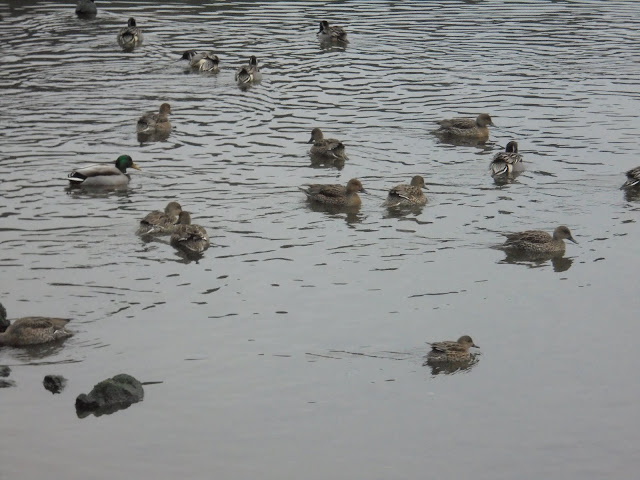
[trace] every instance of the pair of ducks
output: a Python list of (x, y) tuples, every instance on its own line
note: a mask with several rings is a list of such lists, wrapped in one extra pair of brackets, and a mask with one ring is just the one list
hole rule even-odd
[(0, 346), (16, 346), (21, 347), (46, 343), (67, 338), (74, 334), (66, 329), (65, 327), (70, 319), (43, 317), (25, 317), (14, 320), (11, 324), (7, 319), (5, 307), (0, 302)]
[(167, 234), (171, 234), (170, 243), (174, 246), (190, 254), (200, 254), (206, 250), (210, 244), (209, 236), (204, 228), (199, 225), (191, 224), (191, 217), (188, 211), (183, 211), (181, 205), (177, 202), (173, 201), (168, 203), (163, 212), (157, 210), (149, 213), (141, 220), (137, 233), (142, 236), (146, 236)]
[[(219, 73), (219, 57), (212, 51), (200, 53), (195, 50), (186, 50), (180, 58), (188, 61), (191, 69), (204, 72)], [(258, 66), (257, 56), (250, 56), (248, 64), (242, 66), (236, 71), (235, 80), (240, 86), (261, 82), (262, 75)]]

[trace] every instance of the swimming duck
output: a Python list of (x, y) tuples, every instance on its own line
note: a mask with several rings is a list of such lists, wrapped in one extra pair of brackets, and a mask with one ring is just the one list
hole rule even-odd
[(299, 187), (307, 196), (308, 200), (329, 206), (344, 207), (360, 207), (361, 201), (358, 192), (366, 193), (359, 179), (353, 178), (347, 183), (346, 187), (338, 184), (316, 184), (310, 185), (306, 188)]
[(217, 73), (219, 70), (219, 59), (213, 51), (203, 53), (199, 53), (194, 50), (186, 50), (183, 54), (181, 58), (189, 61), (190, 68), (205, 72), (210, 72)]
[(627, 179), (623, 185), (622, 185), (621, 189), (628, 189), (640, 186), (640, 167), (636, 167), (626, 172)]
[(138, 45), (142, 42), (142, 33), (140, 29), (136, 24), (136, 20), (133, 18), (129, 18), (128, 22), (128, 26), (120, 29), (117, 39), (119, 44), (123, 50), (132, 50)]
[(185, 211), (181, 211), (178, 218), (178, 223), (170, 239), (171, 244), (190, 254), (199, 254), (208, 248), (210, 244), (209, 237), (204, 227), (198, 225), (192, 224), (190, 214)]
[(75, 13), (80, 17), (92, 17), (96, 16), (97, 12), (97, 8), (93, 0), (78, 0), (76, 7)]
[(444, 341), (431, 343), (427, 342), (431, 347), (431, 351), (427, 355), (427, 363), (465, 362), (471, 360), (470, 347), (479, 348), (468, 334), (460, 337), (457, 341)]
[(320, 22), (320, 28), (317, 34), (318, 37), (321, 42), (342, 43), (348, 43), (347, 35), (343, 28), (339, 26), (329, 26), (328, 21), (324, 20)]
[(172, 201), (168, 203), (163, 212), (155, 210), (146, 215), (140, 222), (139, 230), (136, 232), (140, 235), (150, 235), (155, 234), (170, 233), (174, 231), (178, 221), (178, 217), (182, 210), (181, 205), (177, 202)]
[(171, 106), (167, 103), (163, 103), (160, 107), (158, 113), (154, 112), (147, 112), (143, 114), (137, 122), (136, 129), (138, 134), (151, 135), (157, 134), (158, 135), (168, 134), (171, 129), (171, 124), (167, 115), (171, 114)]
[(517, 163), (518, 164), (522, 162), (522, 155), (518, 153), (518, 145), (516, 141), (511, 141), (506, 145), (505, 152), (500, 152), (495, 155), (490, 165), (490, 170), (493, 176), (507, 175), (518, 169)]
[(423, 192), (423, 188), (425, 188), (424, 177), (417, 175), (411, 179), (411, 184), (401, 184), (394, 187), (390, 190), (387, 199), (383, 205), (388, 207), (409, 206), (415, 206), (424, 205), (427, 203), (427, 199)]
[(532, 230), (509, 234), (506, 235), (507, 239), (504, 243), (501, 248), (505, 250), (536, 254), (559, 254), (564, 253), (566, 247), (564, 239), (570, 240), (574, 243), (578, 243), (573, 237), (568, 227), (564, 226), (559, 226), (554, 231), (553, 236), (544, 231)]
[(130, 180), (129, 176), (126, 172), (127, 168), (142, 169), (135, 164), (129, 155), (121, 155), (116, 160), (114, 165), (102, 164), (92, 165), (75, 170), (69, 174), (67, 178), (72, 186), (95, 187), (111, 187), (124, 186), (128, 184)]
[(345, 152), (345, 147), (343, 143), (336, 139), (329, 138), (325, 139), (321, 130), (322, 129), (315, 127), (311, 133), (311, 139), (306, 143), (314, 143), (310, 150), (310, 155), (313, 157), (320, 157), (340, 161), (349, 160)]
[(235, 79), (238, 84), (243, 85), (247, 85), (261, 80), (261, 74), (259, 70), (257, 59), (253, 54), (249, 59), (249, 63), (239, 68), (235, 75)]
[(0, 346), (4, 345), (9, 346), (26, 346), (46, 343), (73, 336), (72, 332), (65, 329), (65, 325), (69, 322), (69, 319), (44, 317), (25, 317), (14, 320), (8, 327), (4, 333), (0, 333)]
[(434, 133), (443, 138), (467, 140), (475, 140), (481, 142), (486, 142), (489, 137), (489, 131), (488, 126), (494, 126), (491, 118), (489, 114), (484, 113), (479, 115), (476, 119), (462, 118), (445, 119), (438, 122), (440, 126)]

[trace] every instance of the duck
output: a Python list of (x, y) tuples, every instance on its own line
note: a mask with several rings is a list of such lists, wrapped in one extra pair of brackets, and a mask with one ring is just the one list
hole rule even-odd
[(177, 202), (173, 201), (168, 203), (163, 212), (156, 210), (149, 213), (140, 221), (140, 225), (137, 233), (140, 235), (147, 235), (167, 233), (171, 233), (175, 230), (178, 220), (179, 215), (182, 211), (182, 206)]
[[(74, 334), (64, 328), (69, 321), (69, 319), (62, 318), (40, 317), (24, 317), (15, 320), (6, 327), (0, 328), (0, 346), (25, 346), (41, 344), (50, 342), (70, 337)], [(4, 307), (0, 304), (2, 316), (7, 315)]]
[(474, 140), (480, 142), (486, 142), (489, 138), (489, 126), (494, 126), (490, 115), (486, 113), (481, 113), (476, 119), (464, 118), (455, 118), (442, 120), (438, 122), (440, 126), (435, 132), (436, 135), (444, 138), (466, 140)]
[(246, 85), (257, 82), (261, 81), (261, 74), (259, 70), (258, 63), (256, 56), (252, 55), (249, 60), (249, 63), (239, 68), (235, 75), (235, 79), (238, 84), (242, 85)]
[(504, 152), (500, 152), (495, 155), (490, 165), (490, 169), (492, 176), (501, 176), (510, 174), (519, 168), (517, 164), (522, 163), (522, 155), (518, 153), (518, 143), (515, 141), (511, 141), (507, 143)]
[(431, 343), (427, 342), (431, 347), (431, 351), (426, 355), (427, 363), (439, 363), (462, 362), (470, 361), (471, 359), (470, 348), (479, 348), (479, 346), (475, 344), (471, 337), (467, 335), (463, 335), (456, 341), (443, 341)]
[(75, 12), (78, 17), (92, 17), (96, 16), (97, 12), (97, 8), (93, 0), (78, 0), (76, 7)]
[(189, 61), (190, 68), (204, 72), (211, 72), (215, 73), (219, 72), (219, 59), (213, 51), (200, 53), (195, 50), (188, 50), (183, 53), (181, 58)]
[(348, 43), (346, 31), (342, 27), (338, 26), (330, 26), (328, 21), (324, 20), (319, 23), (320, 28), (317, 34), (318, 37), (321, 42), (342, 43)]
[(172, 128), (168, 116), (171, 112), (171, 106), (167, 103), (163, 103), (160, 107), (158, 113), (154, 112), (147, 112), (142, 115), (137, 122), (136, 129), (138, 134), (149, 135), (167, 135)]
[(636, 167), (626, 172), (627, 179), (623, 185), (622, 185), (621, 189), (631, 189), (640, 186), (640, 167)]
[(569, 228), (565, 226), (559, 226), (553, 231), (553, 236), (544, 231), (534, 230), (530, 230), (506, 235), (507, 239), (501, 247), (504, 250), (513, 251), (522, 253), (541, 254), (563, 254), (566, 248), (564, 240), (567, 239), (577, 244), (578, 243), (573, 237)]
[(176, 247), (190, 254), (199, 254), (206, 250), (210, 244), (209, 237), (204, 227), (199, 225), (191, 224), (191, 218), (189, 212), (181, 211), (178, 218), (178, 222), (170, 239), (170, 243)]
[(314, 184), (310, 185), (306, 188), (299, 187), (305, 194), (310, 201), (330, 206), (339, 207), (360, 207), (361, 201), (358, 192), (366, 193), (360, 180), (356, 178), (352, 178), (348, 182), (346, 186), (335, 184)]
[(123, 50), (132, 50), (138, 45), (142, 42), (142, 33), (140, 29), (136, 24), (136, 20), (133, 18), (129, 18), (128, 22), (126, 27), (121, 28), (118, 34), (117, 39), (119, 44)]
[(349, 159), (348, 158), (345, 152), (345, 147), (343, 143), (336, 139), (328, 138), (325, 139), (322, 130), (316, 127), (311, 131), (311, 139), (306, 143), (313, 144), (310, 150), (310, 155), (313, 157), (327, 159), (342, 162)]
[(419, 206), (427, 204), (427, 199), (423, 192), (425, 186), (425, 182), (423, 177), (419, 175), (415, 175), (411, 180), (410, 184), (401, 184), (397, 185), (390, 190), (387, 199), (383, 205), (388, 207), (411, 206)]
[(100, 164), (92, 165), (75, 170), (68, 175), (67, 178), (71, 186), (96, 187), (112, 187), (125, 186), (130, 182), (130, 177), (126, 172), (128, 167), (138, 170), (142, 170), (139, 166), (135, 164), (130, 155), (121, 155), (116, 160), (114, 165), (106, 164)]

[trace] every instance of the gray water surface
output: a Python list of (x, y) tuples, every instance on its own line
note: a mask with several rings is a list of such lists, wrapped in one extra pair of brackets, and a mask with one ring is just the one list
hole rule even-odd
[[(620, 191), (625, 171), (640, 164), (640, 6), (637, 2), (517, 1), (439, 2), (99, 2), (96, 19), (77, 20), (72, 2), (11, 1), (0, 6), (0, 143), (0, 299), (12, 318), (30, 315), (69, 316), (76, 335), (63, 344), (34, 349), (0, 349), (0, 365), (10, 365), (17, 386), (0, 390), (0, 479), (42, 478), (401, 479), (417, 478), (538, 479), (632, 478), (640, 463), (636, 344), (640, 331), (637, 275), (640, 198)], [(134, 235), (140, 218), (172, 200), (178, 200), (211, 235), (212, 247), (196, 260), (182, 256), (163, 238), (148, 242)], [(112, 415), (77, 419), (74, 398), (103, 379), (122, 372), (162, 384), (145, 386), (145, 401)], [(537, 262), (511, 260), (493, 247), (503, 241), (501, 233), (567, 224), (580, 244), (569, 243), (564, 258)], [(78, 166), (114, 160), (129, 153), (140, 166), (126, 191), (70, 191), (65, 176)], [(325, 212), (309, 207), (297, 186), (309, 183), (345, 183), (357, 176), (369, 192), (358, 213)], [(453, 339), (469, 333), (482, 349), (474, 367), (448, 376), (422, 366), (427, 341)], [(442, 144), (432, 133), (438, 119), (489, 112), (497, 125), (484, 147)], [(419, 211), (392, 212), (381, 206), (389, 188), (419, 173), (426, 178), (429, 204)], [(349, 159), (343, 169), (312, 167), (306, 142), (315, 126), (345, 143)], [(527, 170), (511, 182), (497, 185), (488, 174), (489, 161), (510, 139), (518, 140)], [(169, 101), (173, 129), (167, 141), (139, 144), (134, 133), (137, 117)], [(187, 73), (178, 58), (188, 48), (215, 50), (222, 64), (218, 75)], [(345, 47), (324, 48), (314, 36), (321, 18), (345, 27), (351, 42)], [(243, 92), (234, 84), (234, 71), (253, 54), (259, 59), (264, 80)], [(144, 32), (144, 44), (130, 53), (120, 51), (115, 35), (132, 15)], [(65, 392), (54, 396), (42, 387), (42, 377), (53, 372), (69, 378)]]

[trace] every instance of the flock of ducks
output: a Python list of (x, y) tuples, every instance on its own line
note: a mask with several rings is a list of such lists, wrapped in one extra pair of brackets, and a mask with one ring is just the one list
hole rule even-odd
[[(141, 220), (137, 233), (142, 236), (170, 235), (170, 243), (190, 254), (200, 254), (209, 247), (209, 237), (202, 226), (192, 224), (189, 212), (183, 211), (179, 202), (170, 202), (163, 211), (152, 211)], [(4, 309), (0, 303), (0, 333), (0, 345), (24, 346), (58, 340), (72, 335), (66, 328), (69, 319), (39, 317), (20, 318), (8, 325)], [(577, 243), (567, 226), (558, 226), (551, 235), (543, 231), (531, 230), (506, 235), (506, 240), (501, 246), (504, 250), (530, 255), (555, 255), (565, 253), (565, 239)], [(131, 181), (126, 169), (140, 169), (129, 155), (120, 155), (113, 165), (94, 165), (74, 170), (67, 177), (71, 186), (94, 187), (124, 187)], [(352, 178), (345, 186), (334, 184), (313, 184), (301, 189), (309, 201), (332, 208), (359, 208), (362, 203), (358, 193), (366, 193), (360, 179)], [(474, 119), (458, 118), (442, 120), (434, 134), (443, 140), (455, 143), (483, 143), (489, 140), (489, 127), (494, 125), (490, 115), (483, 112)], [(312, 161), (341, 168), (348, 159), (343, 142), (332, 138), (325, 138), (320, 127), (311, 131), (310, 154)], [(434, 365), (454, 362), (469, 362), (472, 358), (470, 349), (477, 346), (467, 334), (457, 340), (431, 343), (431, 350), (426, 357), (426, 363)], [(391, 188), (383, 205), (390, 208), (422, 206), (428, 202), (424, 194), (425, 182), (423, 176), (415, 175), (409, 184), (400, 184)], [(168, 103), (163, 103), (157, 112), (146, 112), (137, 122), (136, 129), (139, 139), (165, 139), (171, 131), (169, 116), (172, 110)], [(522, 158), (516, 141), (509, 141), (504, 151), (494, 155), (489, 169), (493, 176), (508, 176), (522, 168)], [(189, 68), (201, 72), (218, 73), (219, 59), (214, 52), (199, 52), (187, 49), (180, 58), (188, 62)], [(134, 18), (130, 18), (126, 26), (118, 31), (117, 40), (123, 50), (131, 51), (142, 42), (143, 35)], [(342, 27), (331, 25), (325, 19), (319, 23), (318, 39), (323, 43), (343, 45), (348, 43), (347, 34)], [(234, 78), (240, 87), (261, 81), (261, 75), (256, 56), (251, 56), (248, 63), (237, 70)], [(78, 17), (92, 18), (97, 12), (94, 0), (79, 0), (76, 9)], [(640, 188), (640, 166), (627, 172), (627, 180), (621, 188), (626, 189)]]

